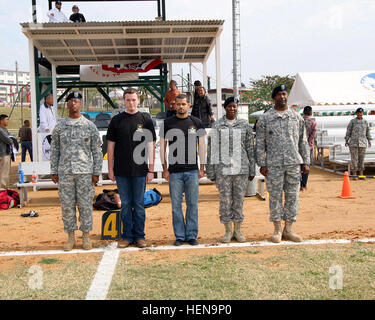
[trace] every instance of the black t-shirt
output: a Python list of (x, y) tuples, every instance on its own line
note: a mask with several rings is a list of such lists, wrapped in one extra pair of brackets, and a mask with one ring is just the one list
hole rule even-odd
[[(147, 143), (145, 141), (149, 142), (156, 141), (156, 134), (152, 120), (149, 114), (139, 112), (132, 114), (122, 112), (112, 118), (107, 131), (107, 140), (115, 142), (114, 157), (114, 172), (115, 176), (134, 176), (132, 177), (146, 176), (148, 172), (148, 167), (147, 163), (148, 159), (145, 152), (147, 148)], [(144, 149), (140, 144), (144, 143)]]
[(191, 171), (198, 170), (197, 159), (197, 149), (198, 137), (205, 136), (206, 132), (200, 119), (192, 116), (183, 119), (173, 116), (165, 120), (160, 130), (160, 138), (163, 139), (168, 140), (169, 151), (168, 158), (168, 165), (169, 163), (168, 171), (171, 173)]
[(73, 22), (86, 22), (85, 17), (80, 13), (75, 13), (70, 16), (70, 20)]

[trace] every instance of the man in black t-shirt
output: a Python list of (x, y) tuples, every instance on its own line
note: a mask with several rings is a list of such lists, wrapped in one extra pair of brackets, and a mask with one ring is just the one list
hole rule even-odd
[[(160, 130), (160, 149), (161, 161), (163, 168), (163, 176), (169, 183), (169, 188), (172, 206), (173, 227), (176, 240), (174, 245), (178, 246), (186, 242), (192, 245), (197, 245), (198, 225), (198, 210), (199, 178), (204, 177), (205, 152), (206, 148), (205, 141), (205, 130), (201, 122), (198, 118), (188, 115), (189, 104), (186, 95), (181, 94), (176, 97), (177, 114), (165, 120), (163, 126)], [(183, 193), (185, 193), (186, 201), (186, 220), (182, 211), (182, 201)], [(198, 170), (197, 157), (197, 139), (199, 143), (199, 150), (200, 166)], [(166, 152), (167, 142), (168, 140), (169, 152), (168, 158), (169, 166), (167, 168)]]
[(73, 13), (70, 17), (70, 21), (75, 22), (86, 22), (85, 18), (83, 14), (79, 13), (79, 9), (77, 5), (74, 5), (72, 8)]
[(126, 247), (134, 242), (137, 246), (142, 248), (146, 247), (145, 235), (144, 231), (145, 223), (144, 194), (146, 183), (149, 183), (154, 177), (154, 163), (156, 134), (150, 115), (138, 112), (139, 96), (138, 91), (132, 88), (130, 88), (124, 91), (124, 99), (126, 111), (114, 116), (111, 121), (107, 132), (108, 150), (108, 174), (110, 179), (114, 182), (116, 181), (122, 204), (121, 217), (123, 224), (123, 230), (122, 239), (117, 246), (122, 247)]

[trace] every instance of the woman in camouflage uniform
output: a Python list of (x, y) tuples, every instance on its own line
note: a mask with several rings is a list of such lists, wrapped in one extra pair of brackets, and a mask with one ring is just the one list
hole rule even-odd
[[(247, 189), (248, 181), (254, 180), (255, 172), (254, 138), (251, 127), (247, 121), (237, 117), (238, 105), (237, 99), (230, 97), (225, 101), (224, 106), (226, 113), (221, 119), (214, 123), (209, 135), (208, 142), (207, 164), (206, 169), (207, 177), (215, 182), (220, 194), (220, 222), (224, 224), (225, 228), (225, 233), (221, 242), (229, 243), (233, 237), (240, 242), (244, 242), (247, 240), (241, 232), (241, 225), (244, 219), (243, 210), (243, 200)], [(234, 229), (232, 229), (232, 223), (234, 223)]]

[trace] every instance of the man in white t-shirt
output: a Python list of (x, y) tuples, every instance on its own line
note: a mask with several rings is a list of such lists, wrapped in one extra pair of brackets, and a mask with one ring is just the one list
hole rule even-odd
[(58, 118), (57, 113), (57, 108), (53, 104), (53, 94), (48, 94), (45, 99), (45, 102), (40, 106), (39, 115), (40, 124), (38, 128), (38, 132), (44, 133), (42, 140), (43, 161), (49, 161), (50, 155), (49, 156), (50, 150), (50, 139)]
[(48, 18), (49, 18), (49, 22), (57, 23), (62, 22), (71, 22), (65, 15), (61, 10), (62, 5), (61, 1), (56, 1), (55, 4), (55, 8), (51, 9), (47, 14)]

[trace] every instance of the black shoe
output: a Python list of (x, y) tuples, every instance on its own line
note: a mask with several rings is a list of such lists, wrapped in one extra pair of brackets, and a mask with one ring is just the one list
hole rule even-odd
[(198, 245), (199, 244), (197, 240), (195, 239), (191, 239), (187, 241), (190, 245), (195, 246), (193, 245)]
[(22, 217), (38, 217), (39, 215), (38, 213), (32, 210), (28, 213), (21, 214)]
[(175, 246), (179, 246), (183, 245), (184, 242), (180, 240), (176, 240), (173, 245)]

